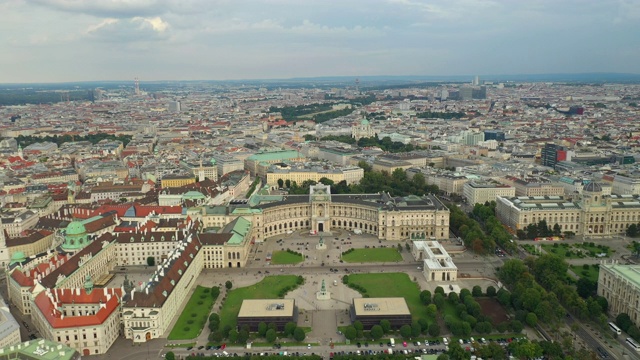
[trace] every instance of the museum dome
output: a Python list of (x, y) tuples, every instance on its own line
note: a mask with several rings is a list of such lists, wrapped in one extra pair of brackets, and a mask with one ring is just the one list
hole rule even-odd
[(594, 182), (591, 182), (583, 186), (583, 191), (594, 192), (602, 192), (602, 188), (598, 183)]

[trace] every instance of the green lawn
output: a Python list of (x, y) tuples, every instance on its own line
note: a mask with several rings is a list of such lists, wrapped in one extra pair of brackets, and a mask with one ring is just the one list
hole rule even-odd
[(602, 253), (606, 254), (605, 258), (611, 256), (611, 250), (608, 246), (599, 244), (595, 244), (591, 242), (588, 243), (576, 244), (574, 247), (583, 249), (587, 253), (586, 255), (590, 257), (591, 257), (590, 253), (594, 253), (597, 257), (597, 255)]
[(370, 297), (403, 297), (406, 301), (413, 318), (414, 319), (424, 318), (430, 321), (434, 320), (427, 317), (426, 308), (421, 302), (419, 296), (420, 290), (417, 284), (412, 281), (407, 274), (401, 273), (385, 273), (381, 274), (353, 274), (348, 276), (349, 282), (361, 286), (366, 289), (366, 294)]
[(232, 290), (228, 293), (227, 297), (220, 312), (220, 329), (224, 328), (225, 325), (229, 325), (235, 328), (237, 323), (237, 318), (243, 299), (273, 299), (278, 298), (278, 294), (280, 290), (288, 286), (292, 287), (296, 285), (298, 276), (292, 275), (279, 275), (277, 276), (268, 276), (258, 283), (247, 287), (239, 288)]
[(570, 265), (570, 267), (576, 275), (580, 276), (581, 277), (585, 277), (590, 280), (596, 283), (597, 283), (599, 275), (599, 267), (589, 266), (588, 270), (583, 270), (583, 266), (575, 265)]
[(272, 253), (271, 264), (278, 265), (291, 264), (295, 264), (299, 263), (303, 261), (303, 257), (300, 255), (290, 253), (286, 251), (276, 251)]
[[(572, 249), (572, 247), (567, 244), (558, 244), (554, 244), (541, 244), (542, 249), (543, 249), (548, 253), (557, 255), (562, 258), (569, 259), (577, 259), (585, 256), (579, 256), (576, 252), (577, 249)], [(569, 251), (569, 256), (566, 255)], [(559, 246), (553, 246), (557, 245)]]
[(344, 255), (342, 255), (341, 259), (346, 262), (357, 262), (361, 263), (368, 262), (393, 262), (402, 261), (402, 257), (396, 248), (367, 248), (365, 249), (356, 249)]
[(211, 289), (201, 286), (197, 286), (194, 292), (177, 321), (168, 337), (168, 340), (183, 340), (196, 338), (200, 333), (208, 320), (208, 316), (213, 305), (216, 299), (211, 296)]

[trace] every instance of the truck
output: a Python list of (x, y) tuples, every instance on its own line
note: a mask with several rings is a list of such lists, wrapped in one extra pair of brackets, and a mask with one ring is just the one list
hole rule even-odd
[(354, 229), (353, 232), (355, 234), (360, 235), (362, 234), (362, 230), (358, 229)]
[(390, 338), (390, 341), (391, 347), (395, 347), (395, 343), (394, 338)]

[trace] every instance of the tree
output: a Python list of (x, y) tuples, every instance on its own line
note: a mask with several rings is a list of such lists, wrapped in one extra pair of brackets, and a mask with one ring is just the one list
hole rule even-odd
[(464, 301), (467, 296), (471, 296), (471, 292), (467, 289), (466, 288), (462, 288), (460, 291), (459, 297), (461, 301)]
[(277, 334), (275, 330), (273, 329), (268, 329), (265, 334), (266, 341), (270, 343), (272, 343), (276, 340)]
[(363, 331), (364, 327), (361, 321), (358, 320), (353, 323), (353, 327), (359, 332), (359, 331)]
[(411, 335), (414, 337), (416, 337), (420, 335), (422, 331), (422, 327), (418, 321), (413, 321), (411, 325)]
[(446, 354), (450, 356), (448, 357), (453, 360), (467, 360), (471, 358), (471, 353), (465, 351), (458, 342), (454, 341), (449, 344), (449, 349)]
[(284, 335), (288, 337), (293, 335), (294, 332), (297, 326), (296, 323), (293, 322), (289, 322), (285, 324), (284, 331)]
[(510, 305), (511, 301), (511, 294), (506, 289), (502, 288), (497, 292), (497, 299), (500, 304), (504, 306)]
[(450, 360), (450, 357), (446, 354), (440, 354), (437, 358), (436, 360)]
[(293, 335), (294, 339), (298, 342), (303, 342), (306, 336), (304, 329), (297, 327), (294, 331)]
[(175, 354), (171, 351), (170, 351), (165, 354), (165, 359), (168, 360), (175, 360)]
[(382, 326), (383, 331), (385, 334), (389, 332), (391, 329), (391, 324), (389, 320), (381, 320), (380, 323), (381, 328)]
[(284, 187), (284, 183), (283, 179), (278, 179), (277, 182), (279, 188), (283, 188)]
[(526, 316), (525, 321), (529, 327), (535, 327), (537, 324), (538, 320), (536, 314), (532, 312), (529, 312)]
[(284, 183), (286, 188), (290, 188), (291, 187), (291, 183), (290, 179), (286, 179)]
[(232, 282), (229, 280), (228, 279), (225, 283), (225, 287), (228, 291), (229, 290), (232, 288)]
[(577, 281), (576, 286), (577, 292), (579, 296), (586, 299), (587, 298), (594, 294), (597, 288), (597, 284), (589, 279), (585, 277), (582, 277)]
[(400, 251), (400, 254), (403, 250), (403, 249), (401, 245), (402, 244), (397, 244), (397, 247), (399, 253)]
[(433, 303), (435, 304), (438, 309), (443, 309), (445, 303), (445, 299), (443, 295), (439, 293), (436, 293), (433, 297)]
[(439, 336), (440, 332), (440, 328), (438, 324), (434, 322), (435, 323), (430, 324), (428, 330), (428, 334), (433, 337), (435, 337)]
[(221, 332), (219, 331), (214, 331), (209, 334), (208, 339), (211, 342), (220, 342), (224, 338)]
[(370, 332), (370, 336), (375, 340), (380, 339), (384, 334), (384, 332), (381, 326), (379, 325), (375, 325), (371, 328)]
[(448, 298), (451, 303), (455, 304), (459, 303), (460, 300), (458, 294), (452, 291), (448, 294)]
[(400, 334), (403, 338), (407, 339), (411, 337), (412, 333), (412, 330), (410, 325), (406, 325), (406, 324), (400, 327)]
[(261, 337), (265, 337), (267, 330), (268, 330), (267, 325), (265, 322), (260, 322), (258, 325), (258, 333)]
[(481, 297), (483, 295), (482, 290), (483, 289), (479, 286), (477, 285), (472, 288), (472, 296), (475, 297)]
[(496, 295), (496, 290), (494, 286), (488, 286), (486, 291), (486, 295), (489, 297), (495, 297)]
[(512, 320), (510, 324), (511, 330), (515, 333), (520, 333), (523, 329), (524, 328), (521, 322), (517, 320)]
[(624, 313), (619, 313), (621, 314), (618, 314), (615, 320), (615, 322), (623, 331), (627, 332), (629, 328), (634, 324), (628, 314)]
[(217, 331), (219, 329), (220, 321), (219, 315), (215, 313), (211, 313), (209, 317), (209, 324), (208, 326), (211, 332)]
[(229, 341), (233, 343), (237, 342), (239, 334), (237, 330), (233, 329), (229, 332), (228, 337)]
[(432, 297), (431, 292), (427, 290), (423, 290), (420, 294), (420, 299), (422, 303), (422, 304), (427, 305), (431, 303), (431, 299)]
[(626, 230), (626, 236), (634, 238), (638, 236), (639, 231), (638, 226), (637, 224), (631, 224)]
[(426, 308), (426, 314), (431, 318), (435, 317), (435, 316), (437, 312), (437, 306), (434, 304), (428, 304)]
[(216, 286), (215, 286), (211, 288), (211, 295), (213, 299), (217, 299), (220, 293), (220, 288)]
[(354, 340), (357, 336), (357, 330), (353, 325), (349, 325), (345, 330), (344, 334), (346, 339), (350, 340)]
[(245, 329), (239, 330), (237, 342), (242, 344), (246, 343), (249, 338), (249, 331)]
[(225, 338), (229, 338), (232, 328), (231, 326), (227, 324), (227, 325), (224, 326), (222, 330), (222, 333)]
[(147, 256), (147, 265), (150, 266), (155, 266), (155, 258), (153, 256), (149, 256), (148, 258)]
[(444, 289), (442, 286), (437, 286), (434, 291), (434, 294), (438, 294), (439, 293), (443, 295), (445, 294)]

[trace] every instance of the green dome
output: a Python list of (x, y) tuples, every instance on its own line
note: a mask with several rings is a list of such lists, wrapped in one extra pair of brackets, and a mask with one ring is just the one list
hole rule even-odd
[(361, 125), (368, 125), (371, 123), (365, 118), (361, 121)]
[(26, 256), (22, 251), (18, 251), (14, 253), (11, 258), (11, 262), (23, 262), (25, 259), (26, 261)]
[(77, 221), (73, 221), (67, 226), (66, 231), (66, 235), (69, 236), (77, 235), (81, 235), (86, 233), (86, 229), (82, 222)]

